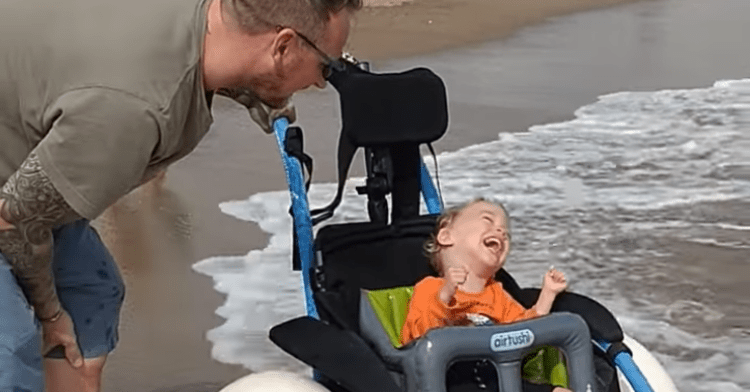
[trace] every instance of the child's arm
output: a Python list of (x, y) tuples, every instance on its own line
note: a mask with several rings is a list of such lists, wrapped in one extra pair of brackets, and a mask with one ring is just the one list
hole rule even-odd
[(439, 297), (445, 306), (450, 306), (454, 297), (458, 286), (466, 281), (468, 273), (467, 269), (462, 265), (460, 266), (447, 268), (444, 278), (445, 282), (442, 287), (439, 293)]
[(549, 314), (553, 303), (557, 295), (567, 288), (567, 281), (563, 273), (551, 267), (544, 276), (543, 283), (540, 295), (534, 307), (537, 314), (541, 316)]
[[(448, 281), (448, 277), (451, 273), (447, 273), (445, 278), (428, 277), (419, 282), (415, 285), (413, 294), (402, 330), (401, 339), (402, 345), (421, 336), (430, 329), (438, 327), (445, 326), (447, 322), (451, 317), (450, 312), (449, 303), (454, 302), (453, 298), (456, 288), (453, 288), (447, 303), (441, 298), (444, 287), (450, 288), (453, 284)], [(450, 279), (461, 278), (459, 276)], [(461, 279), (457, 280), (460, 284)]]

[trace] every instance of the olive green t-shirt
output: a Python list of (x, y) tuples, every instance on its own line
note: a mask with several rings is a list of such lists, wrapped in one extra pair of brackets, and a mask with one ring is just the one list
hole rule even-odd
[(201, 57), (205, 25), (205, 0), (2, 0), (0, 4), (0, 184), (4, 183), (35, 147), (42, 164), (52, 183), (74, 210), (86, 218), (93, 219), (120, 197), (137, 186), (154, 171), (164, 167), (192, 151), (207, 131), (212, 121), (209, 105), (202, 83)]

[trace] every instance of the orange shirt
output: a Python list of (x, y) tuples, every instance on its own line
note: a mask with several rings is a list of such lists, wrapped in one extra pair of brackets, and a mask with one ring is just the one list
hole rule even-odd
[(497, 323), (508, 323), (533, 318), (539, 316), (534, 309), (526, 309), (508, 294), (499, 282), (491, 281), (481, 293), (468, 293), (457, 289), (453, 302), (449, 306), (440, 301), (439, 294), (445, 279), (433, 277), (426, 277), (415, 285), (407, 316), (402, 330), (401, 341), (404, 344), (425, 334), (429, 329), (449, 325), (462, 324), (467, 314), (472, 313), (485, 315)]

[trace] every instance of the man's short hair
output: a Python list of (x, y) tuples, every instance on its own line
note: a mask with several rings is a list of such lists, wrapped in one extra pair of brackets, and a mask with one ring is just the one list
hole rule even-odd
[(314, 41), (320, 39), (330, 16), (344, 9), (354, 11), (362, 8), (362, 0), (221, 0), (223, 9), (238, 22), (245, 31), (253, 33), (258, 32), (265, 32), (278, 26), (289, 27), (300, 32)]

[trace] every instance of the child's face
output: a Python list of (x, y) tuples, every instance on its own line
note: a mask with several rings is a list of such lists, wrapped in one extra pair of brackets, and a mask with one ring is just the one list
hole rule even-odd
[(462, 264), (479, 276), (490, 278), (502, 267), (509, 250), (509, 240), (507, 230), (507, 218), (501, 208), (491, 203), (481, 201), (472, 204), (463, 209), (446, 228), (440, 231), (438, 238), (439, 242), (447, 247), (442, 250), (441, 258), (445, 268), (457, 263)]

